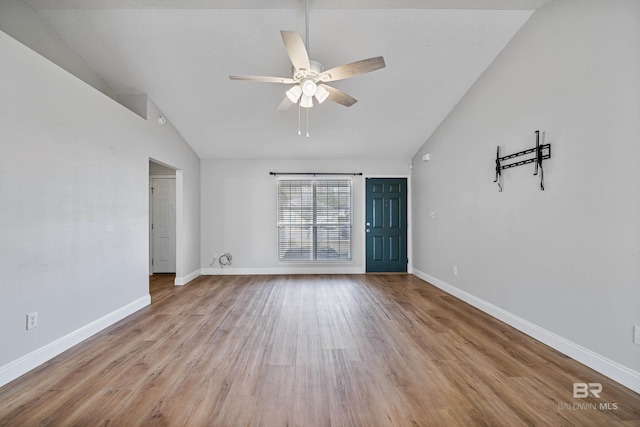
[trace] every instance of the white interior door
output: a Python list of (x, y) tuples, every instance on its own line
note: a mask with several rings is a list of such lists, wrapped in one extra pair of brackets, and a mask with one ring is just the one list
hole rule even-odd
[(152, 246), (152, 273), (176, 273), (176, 180), (172, 178), (152, 178)]

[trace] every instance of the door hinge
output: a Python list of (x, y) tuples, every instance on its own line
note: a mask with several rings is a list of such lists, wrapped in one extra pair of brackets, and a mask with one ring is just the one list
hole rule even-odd
[(154, 225), (152, 222), (151, 227), (152, 231), (154, 229)]
[(153, 267), (154, 264), (154, 259), (152, 257), (151, 263)]
[(151, 192), (153, 195), (154, 191), (154, 187), (151, 187)]

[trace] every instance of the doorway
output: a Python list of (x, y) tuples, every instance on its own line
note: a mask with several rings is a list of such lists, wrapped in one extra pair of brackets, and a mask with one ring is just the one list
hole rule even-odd
[(176, 273), (176, 216), (177, 212), (176, 193), (176, 175), (175, 170), (160, 164), (150, 161), (150, 183), (149, 196), (150, 222), (149, 226), (150, 262), (149, 270), (150, 274), (167, 273)]
[(367, 178), (365, 186), (366, 199), (365, 220), (366, 272), (407, 272), (408, 257), (407, 230), (407, 178)]

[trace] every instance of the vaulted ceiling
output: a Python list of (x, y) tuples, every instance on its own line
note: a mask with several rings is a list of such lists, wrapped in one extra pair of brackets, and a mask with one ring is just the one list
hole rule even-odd
[[(349, 108), (327, 101), (308, 110), (293, 107), (285, 111), (275, 111), (289, 85), (229, 80), (228, 74), (242, 74), (291, 77), (291, 65), (284, 48), (279, 30), (295, 30), (305, 38), (305, 0), (26, 0), (117, 93), (147, 93), (201, 158), (399, 158), (409, 160), (531, 15), (548, 0), (309, 0), (309, 49), (311, 58), (328, 68), (376, 56), (384, 56), (386, 68), (354, 78), (333, 82), (334, 86), (359, 100)], [(310, 137), (306, 139), (307, 115)], [(298, 136), (299, 118), (303, 136)]]

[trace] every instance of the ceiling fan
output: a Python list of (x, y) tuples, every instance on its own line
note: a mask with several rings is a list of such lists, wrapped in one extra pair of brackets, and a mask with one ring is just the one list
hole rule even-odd
[(258, 82), (279, 83), (293, 86), (288, 89), (285, 97), (277, 109), (283, 111), (295, 103), (304, 108), (311, 108), (314, 104), (314, 98), (319, 105), (327, 99), (342, 105), (349, 107), (358, 102), (355, 98), (325, 83), (345, 79), (377, 70), (385, 67), (384, 59), (380, 56), (338, 66), (325, 71), (323, 66), (319, 62), (311, 60), (307, 49), (309, 45), (309, 22), (308, 0), (306, 0), (306, 47), (299, 33), (292, 31), (280, 31), (287, 54), (292, 64), (292, 77), (279, 77), (236, 75), (230, 75), (229, 78), (233, 80), (244, 80)]

